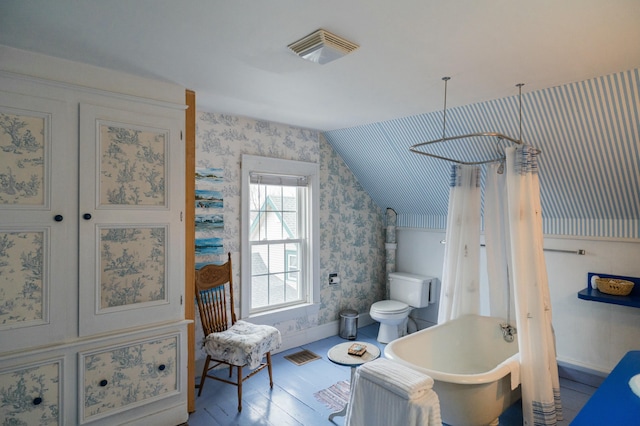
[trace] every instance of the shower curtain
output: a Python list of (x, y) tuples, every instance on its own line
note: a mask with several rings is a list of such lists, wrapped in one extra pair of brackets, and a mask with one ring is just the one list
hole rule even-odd
[(557, 421), (562, 419), (554, 335), (551, 320), (551, 306), (546, 268), (543, 251), (543, 238), (536, 150), (527, 146), (506, 148), (506, 169), (503, 175), (498, 175), (491, 167), (488, 172), (485, 199), (485, 235), (487, 246), (488, 273), (492, 290), (499, 294), (511, 282), (515, 303), (517, 334), (520, 357), (520, 370), (524, 426), (555, 425)]
[(480, 177), (480, 168), (476, 166), (460, 166), (456, 165), (452, 167), (446, 234), (445, 257), (441, 286), (438, 316), (438, 323), (442, 323), (464, 314), (480, 314), (479, 256), (480, 244), (480, 202), (481, 198)]
[(507, 249), (509, 240), (507, 221), (506, 191), (504, 173), (497, 173), (501, 166), (504, 170), (504, 165), (492, 164), (487, 167), (484, 200), (484, 222), (489, 301), (489, 316), (503, 318), (511, 325), (515, 325), (515, 307), (513, 293), (509, 276), (510, 254)]
[[(543, 238), (536, 150), (527, 146), (505, 148), (506, 166), (503, 174), (497, 174), (497, 166), (488, 167), (485, 197), (485, 240), (487, 248), (487, 271), (489, 279), (489, 315), (508, 319), (514, 312), (520, 356), (520, 372), (523, 408), (523, 422), (525, 426), (554, 425), (562, 418), (554, 337), (551, 320), (551, 307), (547, 274), (543, 251)], [(439, 324), (465, 314), (480, 313), (481, 302), (479, 281), (480, 213), (480, 168), (471, 166), (453, 166), (446, 234), (446, 245), (438, 319)]]

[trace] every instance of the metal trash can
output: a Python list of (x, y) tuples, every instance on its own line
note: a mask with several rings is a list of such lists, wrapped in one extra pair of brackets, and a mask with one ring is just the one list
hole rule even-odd
[(348, 309), (340, 312), (340, 318), (339, 333), (340, 337), (346, 339), (351, 340), (355, 340), (357, 337), (357, 331), (358, 319), (359, 315), (358, 312), (352, 309)]

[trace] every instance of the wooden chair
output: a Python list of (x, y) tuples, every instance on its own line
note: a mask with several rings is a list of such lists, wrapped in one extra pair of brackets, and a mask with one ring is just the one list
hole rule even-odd
[[(268, 367), (270, 387), (273, 388), (271, 352), (281, 345), (281, 333), (274, 327), (263, 325), (256, 325), (242, 320), (236, 321), (233, 292), (231, 254), (229, 253), (227, 262), (221, 265), (209, 264), (196, 271), (195, 277), (196, 297), (205, 338), (204, 347), (207, 357), (200, 380), (198, 396), (202, 393), (205, 378), (210, 378), (237, 386), (238, 402), (238, 411), (242, 411), (242, 383), (266, 367)], [(222, 364), (229, 365), (229, 379), (210, 374), (210, 370)], [(231, 381), (234, 366), (237, 370), (237, 382)], [(243, 378), (243, 367), (248, 367), (251, 372)], [(266, 355), (266, 362), (262, 361)]]

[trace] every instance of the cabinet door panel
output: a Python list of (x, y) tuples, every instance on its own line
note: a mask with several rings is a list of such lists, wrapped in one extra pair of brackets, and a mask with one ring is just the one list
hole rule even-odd
[(167, 303), (166, 294), (166, 238), (167, 228), (139, 225), (124, 227), (100, 227), (98, 248), (100, 261), (100, 272), (98, 287), (100, 291), (100, 305), (97, 309), (99, 313), (108, 311), (110, 308), (117, 309), (134, 305), (160, 303)]
[(61, 394), (61, 359), (43, 363), (21, 367), (11, 370), (0, 372), (0, 416), (7, 425), (62, 425)]
[(76, 158), (77, 146), (69, 132), (72, 113), (69, 104), (47, 99), (0, 91), (0, 331), (3, 337), (0, 353), (47, 344), (76, 335), (76, 305), (77, 260), (75, 253), (77, 230), (75, 186), (77, 182), (77, 163), (65, 165), (69, 157)]
[(179, 393), (179, 357), (178, 359), (179, 335), (169, 336), (132, 343), (103, 350), (84, 353), (80, 353), (82, 377), (80, 393), (81, 419), (86, 420), (93, 420)]
[(80, 314), (79, 334), (83, 336), (154, 323), (160, 318), (164, 320), (180, 319), (182, 315), (181, 296), (184, 286), (183, 278), (184, 236), (181, 230), (182, 222), (184, 175), (184, 146), (180, 139), (183, 120), (179, 111), (159, 111), (141, 106), (136, 112), (90, 105), (80, 104)]
[(6, 228), (0, 228), (0, 259), (6, 259), (0, 261), (0, 301), (0, 325), (4, 328), (18, 328), (27, 326), (49, 324), (48, 301), (49, 278), (46, 271), (45, 251), (48, 251), (48, 230), (44, 229), (40, 230), (26, 229), (22, 230)]
[(159, 129), (102, 120), (97, 121), (99, 172), (97, 205), (101, 208), (116, 208), (120, 206), (147, 208), (152, 207), (167, 207), (166, 203), (167, 145), (170, 135), (168, 129)]

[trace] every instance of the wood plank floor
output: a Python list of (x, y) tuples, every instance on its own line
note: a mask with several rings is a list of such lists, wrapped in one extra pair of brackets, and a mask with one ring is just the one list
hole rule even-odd
[[(274, 387), (270, 389), (266, 370), (246, 381), (243, 386), (243, 409), (241, 413), (237, 413), (237, 395), (235, 387), (215, 380), (207, 380), (201, 396), (196, 398), (196, 410), (189, 418), (188, 426), (268, 425), (279, 426), (285, 425), (306, 426), (344, 424), (344, 417), (336, 417), (333, 424), (327, 419), (333, 410), (316, 400), (313, 394), (340, 381), (350, 379), (350, 368), (333, 364), (326, 356), (327, 352), (332, 346), (346, 341), (338, 336), (333, 336), (276, 354), (272, 357), (273, 365)], [(564, 426), (569, 424), (596, 389), (596, 388), (561, 378), (561, 395), (565, 420), (558, 424)], [(522, 415), (521, 406), (519, 402), (510, 407), (500, 418), (500, 426), (522, 426)], [(310, 350), (323, 358), (303, 365), (297, 366), (283, 357), (304, 349)], [(384, 352), (384, 345), (376, 342), (378, 323), (358, 329), (358, 340), (374, 343)]]

